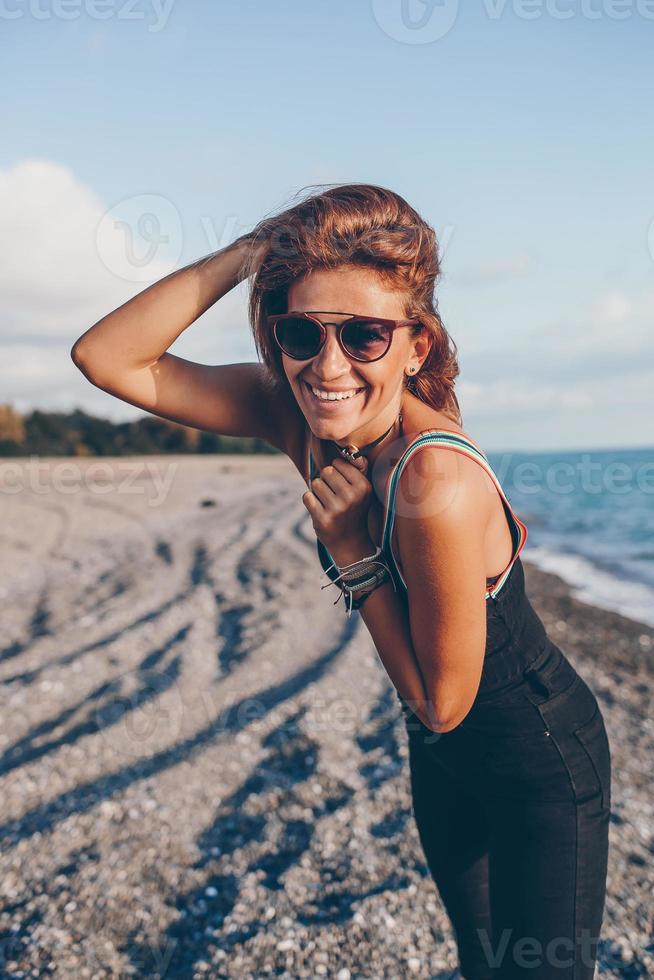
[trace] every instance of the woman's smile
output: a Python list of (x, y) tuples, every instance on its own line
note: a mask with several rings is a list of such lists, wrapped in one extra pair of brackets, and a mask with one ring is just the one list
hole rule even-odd
[[(328, 411), (334, 411), (335, 407), (354, 402), (359, 403), (361, 394), (362, 396), (365, 392), (368, 386), (336, 389), (324, 388), (313, 386), (308, 382), (303, 380), (303, 387), (312, 405)], [(320, 395), (315, 393), (320, 391)]]

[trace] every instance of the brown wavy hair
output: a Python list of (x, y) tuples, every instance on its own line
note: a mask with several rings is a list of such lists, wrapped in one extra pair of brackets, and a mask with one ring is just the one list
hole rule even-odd
[[(459, 372), (456, 346), (444, 326), (438, 311), (434, 292), (441, 273), (438, 243), (434, 229), (397, 193), (377, 185), (351, 184), (319, 185), (328, 189), (313, 193), (278, 214), (264, 218), (246, 238), (251, 244), (242, 272), (250, 281), (248, 313), (258, 355), (269, 368), (271, 385), (288, 386), (280, 351), (267, 325), (267, 314), (286, 312), (289, 286), (297, 279), (316, 269), (331, 269), (341, 266), (354, 266), (374, 270), (386, 288), (396, 291), (403, 297), (405, 318), (417, 317), (431, 336), (431, 348), (417, 375), (404, 379), (404, 384), (422, 400), (460, 425), (463, 421), (453, 384)], [(414, 335), (422, 329), (419, 325), (412, 328)]]

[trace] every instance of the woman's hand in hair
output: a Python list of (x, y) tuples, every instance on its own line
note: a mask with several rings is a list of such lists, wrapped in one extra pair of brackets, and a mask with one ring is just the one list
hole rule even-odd
[(321, 470), (318, 476), (311, 481), (311, 489), (306, 491), (301, 498), (310, 514), (317, 537), (328, 550), (338, 565), (348, 564), (372, 553), (375, 549), (368, 531), (367, 519), (373, 487), (365, 475), (369, 463), (365, 457), (360, 457), (353, 463), (337, 456), (332, 462)]

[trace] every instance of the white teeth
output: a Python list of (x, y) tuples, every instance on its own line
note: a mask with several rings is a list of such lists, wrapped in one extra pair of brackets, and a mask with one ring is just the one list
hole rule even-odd
[(319, 389), (317, 389), (310, 385), (310, 387), (314, 395), (320, 399), (325, 400), (343, 400), (352, 397), (364, 389), (357, 389), (347, 392), (324, 392)]

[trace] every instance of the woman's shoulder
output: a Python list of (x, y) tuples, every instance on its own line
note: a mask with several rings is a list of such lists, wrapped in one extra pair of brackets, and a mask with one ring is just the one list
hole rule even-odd
[(473, 435), (464, 430), (455, 420), (422, 401), (411, 393), (407, 394), (402, 406), (403, 424), (403, 433), (408, 444), (413, 443), (420, 435), (427, 434), (432, 430), (445, 431), (461, 436), (466, 441), (471, 443), (483, 452), (482, 448), (476, 440)]
[[(410, 402), (403, 406), (403, 431), (405, 447), (404, 458), (397, 483), (399, 492), (410, 498), (418, 494), (434, 506), (439, 500), (442, 504), (457, 497), (461, 500), (465, 497), (474, 506), (478, 506), (483, 514), (488, 514), (489, 475), (485, 461), (479, 457), (485, 456), (483, 449), (469, 432), (450, 417), (423, 403), (416, 405)], [(454, 439), (430, 443), (428, 439), (422, 441), (421, 437), (443, 432), (462, 437), (460, 442)], [(416, 445), (431, 447), (429, 454), (409, 451)]]

